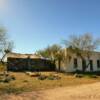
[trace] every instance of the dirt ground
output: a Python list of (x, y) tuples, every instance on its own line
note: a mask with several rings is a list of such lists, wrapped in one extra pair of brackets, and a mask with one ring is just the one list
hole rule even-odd
[(98, 83), (88, 84), (76, 86), (66, 87), (61, 87), (53, 89), (43, 90), (36, 92), (30, 92), (21, 94), (16, 96), (14, 95), (7, 95), (3, 97), (0, 100), (100, 100), (100, 82), (96, 82)]

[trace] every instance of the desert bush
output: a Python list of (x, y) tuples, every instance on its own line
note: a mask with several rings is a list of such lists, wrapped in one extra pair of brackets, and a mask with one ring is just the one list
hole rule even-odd
[(3, 82), (3, 78), (4, 77), (0, 76), (0, 82)]
[(42, 74), (39, 72), (35, 72), (35, 76), (40, 76)]
[(23, 82), (28, 82), (28, 80), (23, 80)]
[(2, 88), (0, 88), (0, 94), (13, 94), (11, 93), (15, 94), (19, 94), (23, 92), (28, 91), (26, 87), (16, 87), (10, 84)]
[(89, 78), (97, 78), (99, 76), (95, 75), (88, 75)]
[(12, 76), (6, 76), (3, 81), (3, 82), (7, 83), (13, 80), (15, 80), (15, 78), (12, 74)]
[(75, 74), (74, 76), (78, 78), (81, 78), (85, 75), (79, 74)]
[(40, 80), (45, 80), (47, 77), (48, 76), (42, 75), (41, 75), (37, 78)]
[(6, 65), (0, 63), (0, 72), (2, 72), (6, 70)]
[(13, 76), (7, 75), (3, 74), (5, 75), (0, 76), (0, 82), (9, 83), (11, 81), (17, 79), (12, 75)]
[(51, 75), (47, 77), (47, 79), (52, 80), (54, 80), (56, 78), (52, 75)]
[(15, 76), (12, 75), (10, 76), (12, 80), (16, 80)]
[(57, 80), (61, 78), (62, 77), (60, 77), (57, 75), (50, 74), (47, 78), (47, 79), (52, 80)]
[(4, 83), (8, 83), (12, 80), (11, 77), (5, 77), (3, 81)]

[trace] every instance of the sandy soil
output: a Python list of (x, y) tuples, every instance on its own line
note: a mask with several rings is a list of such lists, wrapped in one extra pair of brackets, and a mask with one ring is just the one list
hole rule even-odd
[(100, 100), (100, 82), (96, 83), (90, 84), (87, 85), (83, 85), (70, 87), (63, 87), (52, 89), (45, 90), (41, 91), (35, 92), (24, 93), (16, 96), (14, 95), (7, 95), (3, 97), (0, 100)]

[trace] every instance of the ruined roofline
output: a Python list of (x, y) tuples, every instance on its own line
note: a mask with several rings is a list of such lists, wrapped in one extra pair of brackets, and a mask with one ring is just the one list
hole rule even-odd
[(42, 56), (41, 55), (33, 54), (25, 54), (10, 52), (12, 53), (8, 53), (7, 56), (7, 58), (42, 58)]
[(7, 58), (24, 58), (22, 59), (26, 58), (37, 59), (50, 60), (51, 60), (51, 59), (43, 57), (43, 56), (36, 54), (25, 54), (10, 52), (12, 53), (8, 53), (7, 56)]

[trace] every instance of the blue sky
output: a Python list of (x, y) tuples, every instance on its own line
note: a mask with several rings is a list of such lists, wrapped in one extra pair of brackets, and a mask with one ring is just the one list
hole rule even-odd
[(94, 37), (99, 37), (100, 35), (100, 0), (0, 0), (0, 24), (4, 26), (5, 26), (8, 31), (9, 37), (14, 41), (15, 45), (14, 52), (25, 53), (33, 53), (37, 50), (42, 49), (49, 45), (51, 45), (55, 43), (62, 43), (60, 42), (64, 39), (67, 39), (69, 35), (74, 34), (83, 34), (87, 32), (88, 32), (92, 33)]

